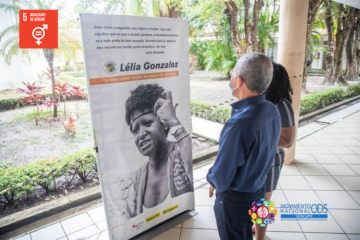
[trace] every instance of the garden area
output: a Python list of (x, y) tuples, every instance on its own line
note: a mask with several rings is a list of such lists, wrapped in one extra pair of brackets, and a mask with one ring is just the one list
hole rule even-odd
[[(0, 99), (0, 105), (7, 106), (1, 109), (9, 109), (1, 112), (0, 129), (0, 218), (11, 213), (79, 191), (98, 184), (98, 175), (96, 163), (89, 105), (87, 100), (86, 89), (76, 83), (72, 83), (56, 80), (56, 101), (52, 100), (51, 95), (47, 91), (47, 87), (42, 87), (40, 82), (24, 83), (24, 87), (17, 90), (18, 98), (11, 97), (18, 104), (12, 106), (6, 98)], [(206, 149), (218, 143), (198, 136), (193, 135), (193, 153)], [(54, 106), (57, 106), (57, 117), (54, 117)]]

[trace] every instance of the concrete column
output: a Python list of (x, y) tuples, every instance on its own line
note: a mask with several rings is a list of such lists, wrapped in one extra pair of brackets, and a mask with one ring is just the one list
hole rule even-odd
[[(300, 109), (300, 101), (302, 85), (302, 80), (303, 66), (305, 55), (306, 39), (307, 21), (309, 0), (280, 0), (280, 19), (279, 26), (278, 49), (277, 61), (285, 67), (288, 71), (291, 83), (294, 93), (292, 97), (293, 101), (292, 105), (294, 110), (296, 126), (297, 129)], [(295, 155), (296, 141), (293, 146), (285, 151), (285, 164), (290, 164), (294, 162)]]

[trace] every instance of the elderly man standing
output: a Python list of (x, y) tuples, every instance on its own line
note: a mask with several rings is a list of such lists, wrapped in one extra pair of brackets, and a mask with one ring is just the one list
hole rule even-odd
[(213, 167), (209, 171), (207, 179), (210, 184), (209, 197), (213, 196), (214, 188), (216, 192), (216, 199), (214, 209), (219, 233), (221, 240), (244, 239), (253, 239), (251, 229), (253, 224), (248, 212), (252, 205), (252, 201), (257, 201), (264, 197), (265, 189), (265, 183), (268, 171), (271, 167), (276, 152), (280, 134), (281, 124), (280, 116), (275, 106), (266, 100), (263, 94), (271, 82), (273, 71), (272, 62), (267, 56), (258, 53), (244, 54), (237, 62), (229, 84), (232, 93), (239, 101), (232, 104), (232, 114), (221, 132), (217, 157)]

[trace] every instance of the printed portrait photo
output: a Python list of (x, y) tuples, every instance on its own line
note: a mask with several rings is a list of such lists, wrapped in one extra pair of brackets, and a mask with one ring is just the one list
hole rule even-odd
[(130, 91), (130, 95), (125, 104), (126, 113), (125, 119), (130, 131), (133, 136), (133, 141), (141, 155), (147, 158), (148, 162), (139, 169), (126, 177), (131, 181), (126, 192), (125, 211), (127, 218), (132, 218), (164, 202), (170, 198), (174, 198), (185, 193), (194, 191), (192, 175), (192, 142), (190, 133), (186, 131), (179, 120), (176, 115), (176, 106), (172, 101), (172, 95), (171, 91), (167, 91), (158, 84), (143, 84)]

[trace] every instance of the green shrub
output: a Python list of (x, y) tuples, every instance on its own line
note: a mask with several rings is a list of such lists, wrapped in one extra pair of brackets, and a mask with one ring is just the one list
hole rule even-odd
[(355, 96), (360, 95), (360, 84), (356, 84), (354, 85), (348, 85), (347, 88), (346, 93), (347, 97), (351, 97)]
[(322, 69), (308, 69), (307, 72), (309, 74), (321, 74), (321, 75), (325, 74), (326, 70)]
[(230, 107), (220, 106), (216, 106), (212, 104), (192, 100), (190, 104), (191, 112), (192, 115), (198, 117), (217, 122), (221, 123), (225, 123), (228, 118), (229, 120), (231, 113), (231, 109)]
[(222, 39), (224, 40), (215, 40), (207, 49), (205, 53), (205, 60), (206, 70), (214, 70), (218, 72), (223, 73), (228, 78), (230, 78), (230, 71), (235, 67), (237, 60), (236, 54), (234, 48), (232, 47), (231, 40), (227, 38)]
[(34, 192), (33, 188), (29, 184), (25, 184), (21, 186), (15, 187), (16, 186), (30, 179), (24, 173), (24, 168), (22, 167), (10, 167), (8, 168), (4, 168), (0, 169), (0, 192), (4, 192), (0, 195), (3, 197), (0, 201), (0, 203), (10, 204), (14, 204), (15, 197), (19, 197), (22, 193), (29, 192)]
[(28, 168), (30, 168), (33, 175), (36, 176), (41, 176), (33, 181), (34, 184), (40, 186), (48, 193), (52, 190), (51, 187), (53, 185), (55, 190), (56, 188), (55, 180), (61, 176), (61, 172), (56, 168), (60, 167), (57, 161), (50, 159), (46, 159), (48, 160), (40, 160), (35, 162), (28, 165)]
[(70, 65), (64, 65), (66, 66), (62, 66), (59, 68), (61, 72), (74, 71), (74, 66)]
[(75, 66), (77, 66), (77, 70), (79, 71), (83, 71), (84, 69), (84, 64), (83, 63), (79, 63)]
[(75, 77), (85, 77), (85, 71), (78, 71), (76, 72), (67, 72), (66, 75), (69, 75)]
[(10, 161), (1, 161), (0, 164), (0, 169), (6, 169), (10, 167), (11, 166)]
[[(3, 111), (15, 109), (25, 107), (30, 105), (31, 104), (27, 104), (22, 98), (17, 98), (11, 97), (13, 98), (8, 98), (0, 99), (0, 112)], [(77, 100), (81, 100), (84, 98), (73, 96), (67, 96), (67, 100), (74, 100), (79, 99)], [(46, 93), (42, 95), (44, 100), (47, 97), (52, 97), (52, 93)], [(77, 80), (80, 82), (77, 84), (81, 84), (81, 80)], [(86, 84), (85, 79), (82, 80), (85, 82), (85, 86)], [(42, 103), (42, 100), (40, 100), (40, 103)], [(80, 79), (79, 77), (78, 79)]]
[[(83, 160), (82, 161), (78, 161), (71, 165), (66, 167), (62, 170), (64, 173), (70, 171), (68, 170), (73, 170), (74, 173), (78, 175), (80, 179), (84, 182), (87, 181), (89, 175), (92, 171), (93, 169), (93, 165), (96, 164), (96, 159), (94, 155), (93, 154), (93, 149), (89, 149), (81, 151), (80, 151), (70, 155), (68, 155), (61, 160), (63, 165), (72, 161), (75, 159), (77, 159), (84, 158)], [(87, 156), (89, 156), (90, 157), (83, 158)]]
[(0, 111), (3, 111), (12, 109), (21, 108), (25, 106), (26, 106), (26, 102), (22, 99), (16, 98), (9, 98), (5, 99), (1, 99), (0, 102)]
[(195, 55), (197, 62), (196, 66), (200, 69), (203, 70), (205, 69), (205, 57), (206, 59), (205, 53), (209, 45), (211, 45), (211, 41), (199, 41), (195, 40), (191, 42), (189, 50), (189, 53)]
[(73, 154), (66, 155), (57, 159), (56, 158), (36, 161), (26, 165), (14, 166), (13, 167), (7, 164), (2, 164), (0, 167), (0, 203), (6, 204), (10, 204), (14, 203), (15, 197), (18, 197), (25, 193), (28, 199), (34, 192), (34, 187), (39, 186), (43, 188), (47, 193), (53, 190), (56, 190), (56, 180), (63, 176), (67, 177), (67, 174), (72, 172), (70, 184), (76, 173), (83, 181), (87, 181), (90, 173), (92, 172), (94, 164), (96, 164), (96, 159), (93, 152), (93, 149), (88, 149), (86, 150), (77, 152)]
[[(70, 72), (75, 71), (75, 69), (73, 65), (67, 65), (59, 67), (59, 70), (62, 72)], [(81, 71), (84, 70), (84, 64), (82, 63), (78, 63), (76, 64), (77, 70), (77, 71)]]
[(85, 77), (75, 77), (71, 75), (64, 73), (63, 72), (60, 76), (60, 79), (64, 81), (66, 81), (72, 83), (79, 84), (85, 86), (86, 86), (86, 81)]
[(300, 115), (304, 114), (309, 113), (327, 106), (340, 101), (344, 99), (345, 95), (345, 92), (343, 88), (333, 88), (335, 89), (330, 89), (323, 92), (316, 93), (304, 96), (301, 100), (300, 104), (301, 106), (300, 111)]

